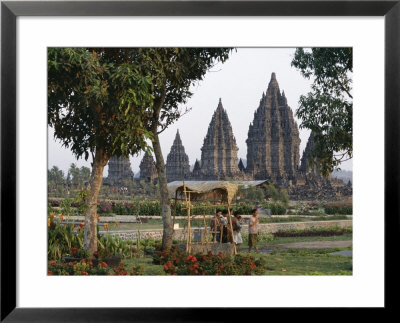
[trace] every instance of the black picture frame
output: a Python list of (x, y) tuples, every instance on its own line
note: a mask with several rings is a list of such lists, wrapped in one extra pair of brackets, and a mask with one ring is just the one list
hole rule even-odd
[(220, 321), (232, 316), (233, 309), (225, 309), (211, 310), (175, 308), (170, 309), (138, 308), (56, 308), (16, 308), (16, 192), (17, 188), (16, 177), (17, 158), (16, 153), (16, 22), (17, 16), (385, 16), (385, 214), (385, 309), (390, 309), (395, 307), (394, 297), (390, 295), (390, 289), (399, 285), (398, 273), (395, 274), (394, 259), (397, 255), (396, 241), (391, 240), (399, 234), (399, 211), (400, 149), (399, 145), (400, 129), (400, 1), (276, 1), (261, 0), (257, 1), (78, 1), (61, 2), (53, 1), (2, 1), (1, 7), (1, 199), (1, 322), (82, 322), (91, 321), (102, 322), (151, 321)]

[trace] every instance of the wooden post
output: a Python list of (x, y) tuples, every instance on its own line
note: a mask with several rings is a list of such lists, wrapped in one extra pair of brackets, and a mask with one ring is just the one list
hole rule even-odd
[(177, 202), (177, 190), (175, 193), (174, 211), (173, 220), (173, 230), (174, 228), (176, 214)]
[(205, 210), (203, 213), (203, 214), (204, 230), (202, 238), (202, 244), (204, 244), (204, 239), (206, 242), (207, 243), (208, 242), (207, 237), (207, 226), (205, 214)]
[(137, 243), (137, 248), (139, 256), (140, 256), (140, 230), (138, 230)]
[(188, 214), (188, 251), (190, 254), (191, 250), (191, 223), (190, 200), (190, 192), (188, 192), (187, 212)]
[(185, 182), (183, 181), (184, 192), (186, 208), (187, 210), (188, 217), (187, 232), (188, 230), (187, 241), (186, 252), (190, 253), (189, 252), (189, 246), (190, 228), (190, 211), (188, 209), (186, 189)]

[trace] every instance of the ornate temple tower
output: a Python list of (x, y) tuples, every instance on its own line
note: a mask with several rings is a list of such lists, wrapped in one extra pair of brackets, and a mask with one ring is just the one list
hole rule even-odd
[(208, 131), (203, 143), (201, 158), (201, 170), (203, 179), (212, 180), (222, 180), (227, 179), (227, 177), (233, 178), (239, 174), (237, 153), (238, 149), (227, 113), (223, 107), (220, 98), (218, 106), (213, 116), (208, 128)]
[(146, 151), (144, 156), (143, 157), (139, 167), (140, 169), (140, 179), (150, 182), (151, 182), (158, 178), (158, 175), (153, 157), (152, 155), (151, 155)]
[(112, 156), (108, 163), (108, 176), (104, 183), (108, 184), (112, 183), (118, 185), (123, 184), (125, 180), (133, 181), (134, 174), (132, 170), (131, 171), (131, 166), (129, 158)]
[(192, 175), (193, 176), (191, 176), (193, 180), (196, 180), (201, 179), (201, 168), (200, 163), (196, 158), (196, 161), (193, 168)]
[(245, 170), (245, 169), (242, 159), (240, 158), (239, 162), (238, 167), (241, 172), (244, 172)]
[(178, 129), (175, 139), (171, 148), (170, 152), (167, 157), (166, 167), (166, 171), (167, 181), (169, 182), (186, 179), (190, 176), (190, 168), (188, 155), (186, 153), (180, 137), (179, 131)]
[(292, 110), (288, 105), (284, 92), (280, 93), (279, 87), (275, 73), (272, 73), (271, 78), (266, 94), (263, 93), (258, 109), (255, 111), (253, 123), (249, 127), (247, 143), (247, 172), (252, 175), (255, 179), (268, 179), (280, 184), (286, 184), (289, 180), (295, 183), (296, 179), (296, 174), (299, 163), (299, 153), (300, 139), (297, 124), (294, 120)]

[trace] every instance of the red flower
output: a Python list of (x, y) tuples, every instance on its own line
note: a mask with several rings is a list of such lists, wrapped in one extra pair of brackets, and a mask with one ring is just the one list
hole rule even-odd
[(56, 265), (56, 261), (52, 260), (51, 259), (50, 263), (53, 267), (54, 266)]
[(86, 272), (84, 272), (81, 274), (87, 276), (89, 274)]
[(107, 264), (106, 262), (102, 262), (101, 265), (101, 266), (105, 268), (109, 266)]
[(83, 259), (82, 258), (81, 263), (85, 264), (87, 262), (85, 261), (87, 260)]

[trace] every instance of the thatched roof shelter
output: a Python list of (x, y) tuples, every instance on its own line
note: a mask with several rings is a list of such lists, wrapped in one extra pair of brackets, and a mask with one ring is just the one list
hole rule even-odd
[(169, 194), (171, 198), (175, 198), (175, 197), (183, 199), (185, 198), (184, 190), (186, 187), (186, 192), (190, 192), (190, 201), (199, 200), (210, 200), (214, 198), (222, 202), (230, 204), (233, 198), (238, 190), (239, 185), (230, 182), (224, 181), (195, 181), (185, 182), (185, 186), (183, 182), (174, 181), (168, 184), (168, 188)]

